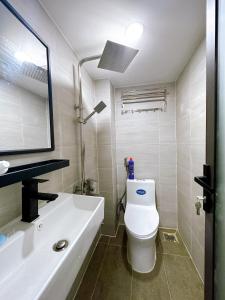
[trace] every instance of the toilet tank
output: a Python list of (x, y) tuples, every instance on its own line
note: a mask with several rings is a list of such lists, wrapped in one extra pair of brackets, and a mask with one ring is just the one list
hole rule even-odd
[(147, 205), (152, 206), (150, 205), (155, 205), (155, 181), (151, 179), (144, 179), (140, 180), (136, 179), (132, 180), (127, 179), (127, 203), (139, 205)]

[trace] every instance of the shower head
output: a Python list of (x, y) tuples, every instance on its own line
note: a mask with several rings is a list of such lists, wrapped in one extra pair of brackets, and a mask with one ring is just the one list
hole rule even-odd
[(94, 111), (98, 113), (100, 113), (106, 106), (106, 104), (102, 101), (100, 102), (94, 107)]
[(124, 73), (138, 52), (139, 50), (120, 44), (107, 40), (105, 47), (99, 61), (98, 68), (104, 69), (117, 72)]
[(103, 101), (102, 101), (98, 103), (94, 108), (93, 112), (86, 117), (81, 123), (86, 124), (87, 122), (96, 112), (99, 113), (107, 106)]

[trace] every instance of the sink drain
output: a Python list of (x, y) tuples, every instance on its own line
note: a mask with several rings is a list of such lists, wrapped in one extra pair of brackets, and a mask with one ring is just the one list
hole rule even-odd
[(66, 240), (61, 240), (59, 241), (53, 245), (53, 250), (57, 252), (62, 251), (66, 248), (68, 247), (68, 241)]

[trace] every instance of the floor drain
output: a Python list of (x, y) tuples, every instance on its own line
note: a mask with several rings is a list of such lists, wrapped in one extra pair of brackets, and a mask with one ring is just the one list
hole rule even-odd
[(178, 239), (177, 238), (176, 233), (171, 233), (163, 232), (164, 241), (172, 242), (174, 243), (178, 243)]

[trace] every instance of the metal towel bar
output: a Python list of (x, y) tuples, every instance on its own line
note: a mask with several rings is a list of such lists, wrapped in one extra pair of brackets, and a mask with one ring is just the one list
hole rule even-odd
[[(146, 89), (142, 90), (127, 90), (122, 93), (121, 98), (122, 109), (121, 112), (123, 114), (127, 113), (144, 112), (152, 111), (154, 112), (159, 110), (160, 111), (165, 112), (166, 110), (167, 103), (166, 98), (168, 94), (168, 93), (166, 89)], [(152, 107), (151, 104), (153, 103), (157, 103), (157, 101), (161, 105)], [(129, 108), (135, 104), (137, 105), (133, 108)], [(141, 104), (140, 107), (136, 104)], [(148, 108), (148, 104), (149, 102), (149, 106)], [(163, 101), (163, 106), (162, 104)]]

